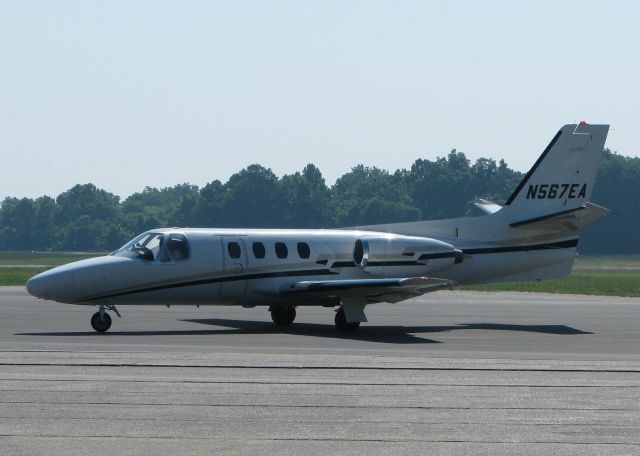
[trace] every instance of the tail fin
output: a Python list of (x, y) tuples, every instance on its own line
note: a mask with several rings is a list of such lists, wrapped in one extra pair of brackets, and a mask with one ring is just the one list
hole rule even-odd
[(588, 202), (591, 195), (609, 127), (608, 125), (591, 125), (581, 122), (580, 124), (566, 125), (558, 132), (516, 189), (503, 207), (488, 201), (480, 201), (478, 205), (487, 215), (483, 217), (411, 222), (356, 227), (362, 229), (418, 236), (441, 237), (456, 244), (457, 239), (476, 242), (501, 242), (513, 244), (521, 243), (568, 241), (574, 243), (582, 228), (606, 214), (609, 210)]
[(591, 195), (609, 127), (608, 125), (590, 125), (582, 122), (579, 124), (565, 125), (555, 136), (505, 204), (504, 210), (512, 221), (517, 223), (525, 218), (530, 220), (563, 214), (585, 207)]

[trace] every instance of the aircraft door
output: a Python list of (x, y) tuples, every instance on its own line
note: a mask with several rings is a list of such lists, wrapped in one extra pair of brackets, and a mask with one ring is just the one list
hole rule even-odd
[(247, 286), (247, 281), (233, 276), (241, 276), (248, 266), (247, 261), (248, 257), (245, 244), (242, 238), (238, 236), (226, 236), (221, 238), (222, 247), (223, 269), (228, 280), (222, 282), (220, 288), (220, 297), (239, 297), (245, 294)]

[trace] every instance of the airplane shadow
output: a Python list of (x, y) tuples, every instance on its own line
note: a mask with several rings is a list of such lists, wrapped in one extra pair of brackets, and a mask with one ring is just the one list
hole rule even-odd
[(166, 336), (236, 334), (242, 335), (279, 334), (287, 334), (338, 339), (357, 340), (369, 342), (396, 344), (430, 344), (442, 342), (422, 337), (418, 334), (468, 330), (481, 330), (525, 332), (560, 335), (593, 334), (564, 325), (528, 325), (485, 323), (469, 323), (446, 326), (361, 326), (357, 331), (345, 333), (337, 331), (333, 325), (309, 323), (296, 323), (287, 327), (276, 326), (272, 322), (243, 320), (219, 319), (186, 319), (181, 321), (213, 326), (222, 327), (217, 329), (183, 330), (116, 331), (100, 334), (93, 331), (75, 332), (58, 332), (18, 333), (14, 335), (49, 336), (62, 336), (66, 337), (83, 336)]
[[(355, 333), (337, 333), (351, 335), (364, 331), (369, 331), (385, 333), (387, 332), (394, 333), (400, 332), (405, 333), (422, 333), (456, 331), (467, 329), (481, 329), (501, 331), (510, 331), (533, 332), (547, 334), (594, 334), (564, 325), (519, 325), (495, 323), (461, 323), (456, 325), (448, 326), (361, 326)], [(333, 326), (313, 323), (295, 323), (290, 326), (279, 327), (270, 322), (242, 320), (231, 320), (220, 318), (195, 318), (180, 321), (233, 328), (242, 331), (249, 329), (262, 329), (258, 332), (271, 333), (275, 332), (300, 334), (313, 336), (322, 333), (326, 333), (334, 336), (337, 331)]]
[(446, 330), (469, 329), (503, 330), (508, 331), (530, 332), (550, 334), (561, 335), (592, 334), (591, 332), (581, 330), (564, 325), (528, 325), (506, 324), (484, 323), (476, 323), (472, 324), (462, 324), (454, 326), (446, 327)]
[(231, 329), (220, 330), (221, 333), (245, 334), (287, 334), (336, 339), (359, 340), (369, 342), (401, 344), (436, 344), (441, 342), (417, 336), (408, 331), (408, 327), (398, 326), (362, 326), (354, 332), (340, 332), (333, 325), (327, 324), (305, 323), (295, 323), (290, 326), (277, 326), (271, 322), (238, 320), (218, 319), (187, 319), (182, 321), (215, 326), (223, 326)]
[(63, 336), (67, 337), (88, 336), (161, 336), (206, 335), (253, 335), (286, 334), (338, 339), (357, 340), (382, 343), (407, 344), (419, 344), (442, 343), (410, 334), (405, 327), (397, 326), (373, 327), (362, 327), (354, 332), (338, 332), (333, 325), (325, 324), (297, 323), (287, 327), (276, 326), (273, 322), (217, 319), (194, 319), (180, 321), (224, 327), (217, 329), (183, 330), (118, 331), (110, 331), (101, 334), (94, 331), (60, 332), (16, 333), (15, 335), (44, 336)]

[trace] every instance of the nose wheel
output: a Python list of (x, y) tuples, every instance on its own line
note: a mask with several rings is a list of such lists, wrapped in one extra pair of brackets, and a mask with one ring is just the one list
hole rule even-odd
[(91, 325), (95, 331), (102, 333), (106, 332), (110, 327), (112, 322), (111, 318), (108, 313), (106, 313), (102, 308), (101, 310), (92, 315), (91, 321)]
[(91, 324), (94, 330), (98, 332), (103, 333), (107, 331), (110, 327), (112, 322), (110, 315), (106, 313), (106, 309), (113, 311), (118, 317), (122, 316), (114, 305), (108, 305), (104, 304), (99, 306), (99, 311), (94, 314), (91, 319)]

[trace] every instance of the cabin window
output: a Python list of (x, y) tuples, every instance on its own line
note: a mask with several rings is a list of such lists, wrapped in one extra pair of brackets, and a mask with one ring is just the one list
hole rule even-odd
[(303, 242), (301, 242), (297, 244), (297, 249), (299, 257), (303, 259), (306, 259), (310, 257), (310, 248), (308, 244)]
[(275, 245), (275, 251), (278, 258), (283, 259), (287, 258), (288, 254), (288, 250), (286, 244), (282, 242), (276, 242)]
[(227, 245), (227, 249), (230, 257), (233, 258), (240, 258), (241, 254), (241, 249), (240, 245), (236, 242), (229, 242)]
[(260, 242), (254, 242), (252, 246), (253, 253), (255, 258), (260, 259), (261, 259), (265, 258), (265, 254), (266, 254), (264, 245)]
[(189, 256), (189, 247), (186, 238), (183, 234), (175, 233), (170, 233), (166, 242), (166, 247), (174, 261), (181, 261), (187, 259)]

